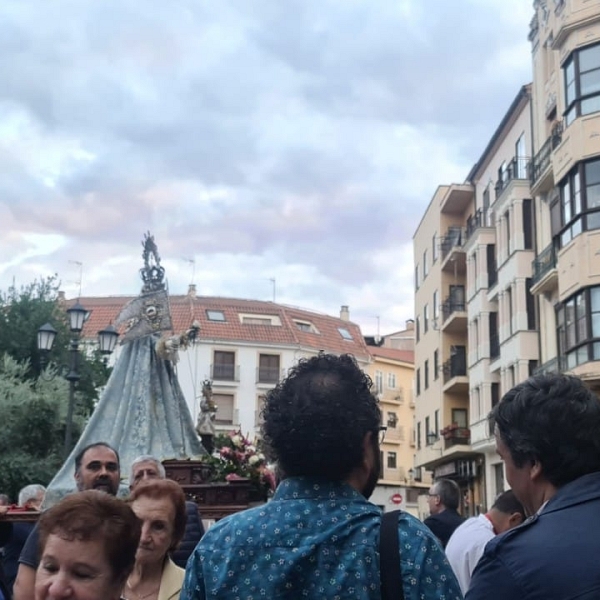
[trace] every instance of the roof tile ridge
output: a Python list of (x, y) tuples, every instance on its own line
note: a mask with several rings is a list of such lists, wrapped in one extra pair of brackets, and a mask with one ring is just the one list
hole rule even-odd
[(299, 340), (296, 334), (295, 326), (292, 326), (292, 319), (288, 316), (285, 308), (281, 305), (276, 305), (279, 309), (284, 317), (284, 319), (290, 331), (295, 344), (299, 344)]

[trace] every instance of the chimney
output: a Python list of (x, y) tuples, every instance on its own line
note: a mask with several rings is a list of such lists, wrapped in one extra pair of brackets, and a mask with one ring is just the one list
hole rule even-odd
[(340, 315), (340, 319), (344, 321), (348, 321), (350, 320), (349, 309), (348, 305), (343, 305), (341, 306)]
[(188, 289), (188, 293), (187, 295), (192, 298), (195, 298), (196, 296), (196, 284), (190, 283)]
[(414, 321), (413, 319), (409, 319), (407, 320), (406, 321), (406, 330), (413, 330), (414, 328)]
[(58, 302), (61, 303), (65, 303), (66, 299), (65, 293), (63, 290), (59, 290), (58, 293)]

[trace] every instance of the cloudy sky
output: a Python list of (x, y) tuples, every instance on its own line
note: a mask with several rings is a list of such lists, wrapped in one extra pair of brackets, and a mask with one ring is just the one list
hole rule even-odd
[(57, 272), (68, 297), (78, 295), (80, 275), (83, 295), (138, 294), (141, 239), (147, 229), (155, 235), (173, 293), (184, 293), (192, 280), (203, 294), (275, 300), (336, 315), (344, 303), (365, 334), (398, 330), (413, 313), (412, 234), (438, 184), (463, 181), (522, 84), (531, 80), (528, 26), (533, 10), (528, 0), (151, 0), (3, 0), (0, 4), (0, 290)]

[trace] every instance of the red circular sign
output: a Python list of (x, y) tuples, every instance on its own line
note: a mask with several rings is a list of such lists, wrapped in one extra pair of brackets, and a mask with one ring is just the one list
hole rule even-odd
[(401, 494), (397, 493), (393, 495), (392, 494), (391, 501), (395, 504), (401, 504), (403, 500), (403, 498)]

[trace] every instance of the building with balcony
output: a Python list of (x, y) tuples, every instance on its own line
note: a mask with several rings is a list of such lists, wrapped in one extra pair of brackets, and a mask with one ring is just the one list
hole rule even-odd
[(532, 109), (535, 153), (532, 174), (532, 191), (535, 197), (536, 253), (532, 265), (532, 291), (537, 297), (540, 327), (540, 372), (567, 371), (584, 378), (593, 389), (600, 390), (600, 291), (600, 136), (600, 4), (584, 0), (562, 0), (554, 3), (536, 2), (529, 38), (532, 45), (533, 67), (533, 98)]
[[(417, 464), (433, 471), (434, 478), (449, 477), (456, 479), (463, 492), (463, 514), (476, 514), (492, 505), (494, 496), (504, 489), (504, 475), (487, 422), (487, 415), (501, 394), (536, 368), (538, 357), (536, 312), (531, 287), (531, 262), (534, 257), (533, 203), (530, 188), (531, 136), (530, 113), (531, 85), (522, 87), (468, 177), (466, 184), (445, 186), (438, 188), (414, 236), (416, 292), (415, 297), (416, 325), (415, 368), (417, 436)], [(427, 264), (429, 254), (436, 260)], [(438, 251), (432, 246), (438, 240)]]
[(462, 511), (465, 515), (477, 514), (476, 507), (482, 503), (483, 477), (481, 454), (472, 450), (470, 443), (470, 405), (468, 363), (469, 338), (468, 333), (468, 265), (465, 247), (468, 232), (467, 221), (476, 214), (475, 187), (470, 183), (456, 185), (446, 185), (438, 187), (413, 237), (415, 264), (415, 467), (431, 472), (434, 478), (446, 477), (454, 479), (460, 485), (463, 500)]
[[(374, 390), (379, 400), (383, 418), (382, 423), (387, 429), (381, 448), (381, 477), (371, 500), (386, 510), (392, 510), (400, 507), (419, 517), (418, 496), (429, 487), (429, 480), (422, 477), (421, 470), (414, 468), (415, 443), (413, 381), (414, 371), (414, 355), (412, 351), (398, 349), (375, 345), (368, 345), (371, 361), (366, 369), (374, 384)], [(380, 342), (386, 343), (383, 338)]]
[[(358, 325), (350, 322), (348, 308), (343, 306), (339, 318), (275, 303), (241, 299), (197, 296), (193, 285), (187, 295), (173, 295), (169, 298), (174, 333), (183, 333), (196, 321), (201, 329), (193, 346), (179, 352), (180, 358), (176, 368), (179, 382), (195, 422), (198, 413), (203, 380), (212, 380), (213, 398), (218, 408), (215, 420), (216, 429), (222, 431), (241, 430), (252, 438), (259, 433), (262, 400), (266, 392), (274, 387), (301, 358), (313, 356), (322, 351), (338, 354), (348, 353), (354, 355), (361, 367), (366, 369), (371, 359), (368, 349)], [(91, 314), (83, 332), (83, 336), (95, 337), (97, 331), (106, 323), (113, 322), (130, 297), (84, 297), (79, 300)], [(118, 356), (118, 348), (112, 359)]]

